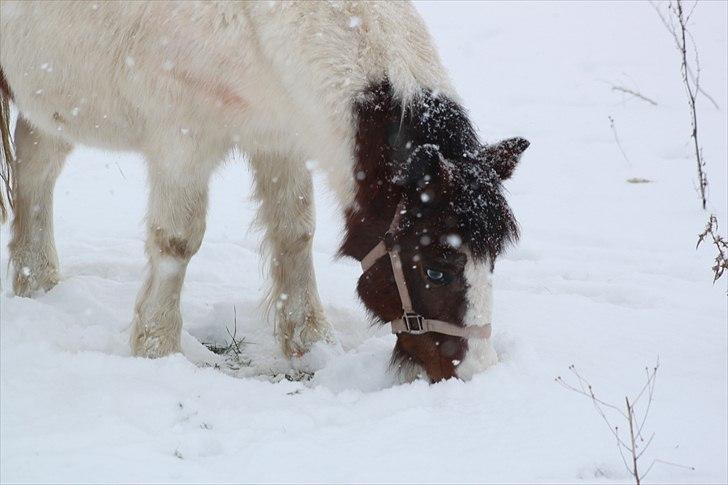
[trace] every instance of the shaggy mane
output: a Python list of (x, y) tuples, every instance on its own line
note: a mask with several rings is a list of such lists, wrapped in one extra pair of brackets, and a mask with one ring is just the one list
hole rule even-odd
[[(445, 198), (457, 215), (458, 232), (463, 242), (468, 245), (474, 258), (481, 260), (488, 258), (491, 262), (511, 243), (517, 241), (519, 234), (517, 222), (505, 198), (502, 182), (485, 154), (484, 148), (480, 143), (465, 110), (457, 103), (436, 92), (425, 90), (404, 105), (395, 98), (388, 81), (370, 87), (357, 103), (360, 122), (369, 119), (386, 120), (386, 123), (378, 123), (386, 148), (379, 152), (388, 168), (387, 181), (399, 187), (413, 182), (412, 152), (424, 145), (434, 145), (442, 156), (441, 165), (436, 176), (447, 180), (446, 187), (451, 193)], [(411, 210), (403, 219), (402, 224), (411, 224), (413, 215)], [(420, 200), (411, 200), (409, 206), (421, 204)], [(367, 143), (377, 143), (376, 139)]]

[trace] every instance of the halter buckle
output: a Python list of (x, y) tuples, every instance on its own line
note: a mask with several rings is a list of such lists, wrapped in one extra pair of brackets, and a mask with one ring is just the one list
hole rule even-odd
[(403, 320), (407, 333), (417, 335), (425, 333), (424, 326), (424, 319), (421, 315), (411, 312), (405, 312), (403, 316)]

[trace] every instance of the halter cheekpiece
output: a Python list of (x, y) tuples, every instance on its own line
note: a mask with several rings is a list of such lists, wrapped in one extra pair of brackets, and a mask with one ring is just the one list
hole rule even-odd
[[(477, 338), (482, 339), (490, 338), (492, 327), (490, 323), (483, 325), (462, 327), (452, 323), (439, 320), (426, 318), (414, 311), (403, 269), (399, 248), (394, 242), (394, 234), (404, 209), (403, 201), (400, 201), (396, 209), (393, 219), (387, 232), (384, 237), (361, 261), (361, 269), (365, 272), (373, 266), (375, 262), (385, 255), (389, 256), (396, 284), (402, 305), (403, 317), (389, 322), (393, 334), (405, 333), (416, 335), (432, 332), (469, 339)], [(387, 250), (388, 241), (391, 249)]]

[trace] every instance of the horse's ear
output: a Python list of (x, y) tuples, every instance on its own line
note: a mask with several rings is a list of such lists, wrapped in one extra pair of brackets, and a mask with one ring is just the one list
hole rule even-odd
[(493, 167), (502, 181), (510, 178), (522, 154), (530, 146), (530, 142), (523, 138), (516, 137), (507, 139), (494, 144), (484, 146), (481, 153), (481, 159), (486, 163)]

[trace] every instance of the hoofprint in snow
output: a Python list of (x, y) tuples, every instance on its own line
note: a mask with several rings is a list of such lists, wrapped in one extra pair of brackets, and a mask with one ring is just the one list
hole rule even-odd
[[(643, 385), (643, 368), (660, 358), (661, 366), (648, 426), (656, 435), (647, 457), (693, 466), (695, 471), (657, 464), (647, 479), (657, 482), (726, 482), (727, 343), (725, 285), (710, 285), (711, 252), (693, 248), (707, 216), (698, 207), (688, 141), (689, 127), (675, 52), (649, 4), (572, 5), (419, 4), (451, 74), (484, 138), (494, 140), (519, 132), (533, 143), (509, 186), (511, 203), (522, 227), (522, 242), (497, 262), (493, 343), (501, 362), (469, 382), (396, 384), (386, 369), (394, 338), (384, 329), (371, 329), (353, 291), (360, 270), (354, 262), (334, 259), (342, 228), (330, 193), (318, 178), (316, 196), (318, 219), (314, 256), (323, 301), (338, 340), (290, 362), (281, 357), (259, 304), (265, 283), (257, 256), (258, 234), (247, 230), (256, 208), (247, 198), (251, 178), (243, 162), (235, 158), (214, 177), (205, 242), (189, 268), (183, 295), (183, 355), (150, 360), (130, 358), (127, 329), (143, 269), (144, 167), (137, 157), (80, 148), (73, 153), (56, 189), (56, 233), (63, 278), (55, 289), (30, 300), (12, 297), (3, 273), (0, 315), (0, 478), (1, 482), (95, 481), (310, 481), (629, 482), (611, 436), (589, 402), (560, 388), (552, 380), (574, 362), (606, 400), (617, 402)], [(701, 124), (713, 211), (726, 222), (726, 4), (700, 3), (694, 15), (693, 33), (700, 49), (703, 85), (722, 107), (720, 112), (703, 102)], [(199, 343), (230, 344), (228, 330), (240, 340), (239, 369), (225, 372), (200, 363), (226, 362)], [(610, 83), (633, 86), (658, 102), (656, 107), (612, 90)], [(613, 117), (628, 163), (614, 142), (608, 116)], [(8, 226), (2, 227), (2, 268), (6, 267)], [(625, 183), (635, 176), (653, 181), (642, 184)]]

